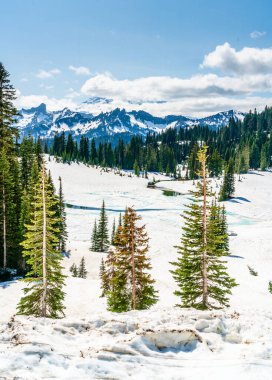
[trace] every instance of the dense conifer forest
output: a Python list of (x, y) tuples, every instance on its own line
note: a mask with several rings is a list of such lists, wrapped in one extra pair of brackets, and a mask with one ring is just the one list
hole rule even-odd
[(202, 145), (208, 145), (208, 169), (211, 176), (219, 176), (226, 167), (239, 174), (245, 173), (250, 169), (260, 169), (264, 170), (271, 165), (272, 147), (272, 108), (266, 107), (264, 111), (259, 113), (250, 111), (245, 117), (243, 121), (230, 119), (229, 125), (218, 130), (207, 127), (197, 126), (178, 129), (170, 128), (160, 133), (147, 134), (146, 138), (134, 135), (128, 143), (121, 140), (114, 147), (110, 142), (96, 143), (95, 139), (90, 140), (82, 135), (79, 142), (70, 134), (67, 136), (63, 133), (55, 135), (53, 142), (43, 142), (44, 151), (61, 158), (64, 162), (79, 161), (88, 164), (106, 167), (134, 170), (136, 174), (140, 171), (156, 171), (179, 177), (178, 164), (187, 169), (186, 174), (187, 179), (196, 179), (199, 166), (197, 158), (197, 152)]

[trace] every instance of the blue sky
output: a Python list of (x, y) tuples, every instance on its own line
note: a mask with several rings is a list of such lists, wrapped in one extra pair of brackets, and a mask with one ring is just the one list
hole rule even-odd
[[(258, 1), (170, 0), (91, 0), (3, 0), (1, 4), (0, 43), (1, 60), (11, 74), (11, 79), (19, 93), (18, 106), (34, 106), (43, 100), (52, 109), (66, 105), (72, 107), (88, 97), (97, 95), (114, 98), (114, 106), (141, 102), (141, 108), (158, 114), (177, 113), (200, 115), (230, 108), (246, 110), (253, 106), (261, 107), (271, 102), (272, 70), (272, 25), (271, 21), (272, 3), (267, 0)], [(155, 103), (164, 100), (163, 106)]]

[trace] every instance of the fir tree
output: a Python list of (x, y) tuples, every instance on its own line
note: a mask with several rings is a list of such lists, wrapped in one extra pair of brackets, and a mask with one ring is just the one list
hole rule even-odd
[(11, 168), (6, 151), (4, 148), (0, 150), (0, 199), (1, 203), (0, 212), (1, 242), (1, 263), (4, 270), (14, 262), (14, 260), (12, 260), (14, 236), (13, 232), (16, 227), (16, 207), (14, 199), (14, 194), (13, 177), (11, 172)]
[(91, 242), (91, 248), (90, 250), (94, 252), (98, 252), (100, 248), (98, 241), (97, 235), (98, 231), (97, 232), (97, 227), (96, 218), (94, 224), (94, 225), (92, 233)]
[(88, 273), (86, 269), (85, 260), (84, 256), (83, 258), (82, 256), (78, 270), (78, 277), (86, 279), (85, 278), (87, 277), (87, 273)]
[(150, 261), (147, 257), (148, 248), (148, 238), (145, 230), (145, 226), (138, 226), (137, 222), (141, 219), (133, 208), (127, 208), (123, 221), (123, 226), (119, 227), (115, 239), (115, 250), (112, 256), (112, 274), (110, 280), (110, 290), (106, 292), (108, 307), (109, 310), (119, 312), (138, 309), (140, 310), (148, 308), (157, 302), (157, 293), (153, 288), (154, 281), (151, 277), (150, 272), (151, 266)]
[(109, 242), (108, 223), (108, 219), (106, 213), (104, 200), (103, 200), (98, 224), (97, 233), (97, 237), (98, 251), (101, 252), (105, 252), (108, 248), (110, 243)]
[(104, 283), (105, 273), (105, 265), (104, 260), (102, 257), (99, 269), (99, 276), (101, 284), (101, 288), (102, 292), (100, 296), (100, 297), (104, 297), (105, 295)]
[(29, 285), (24, 290), (24, 295), (21, 299), (18, 305), (18, 310), (19, 314), (33, 315), (37, 317), (49, 317), (56, 318), (63, 314), (64, 307), (63, 303), (64, 295), (62, 288), (64, 284), (64, 277), (61, 272), (61, 263), (62, 257), (57, 248), (59, 232), (55, 226), (58, 222), (56, 215), (56, 211), (57, 197), (53, 194), (45, 168), (44, 163), (39, 175), (36, 194), (31, 205), (31, 223), (26, 227), (27, 229), (23, 243), (23, 254), (30, 268), (25, 280)]
[(114, 217), (112, 229), (111, 241), (111, 245), (114, 245), (114, 240), (116, 232), (115, 222), (115, 218)]
[(272, 281), (269, 281), (268, 288), (269, 291), (272, 295)]
[(57, 226), (59, 230), (59, 248), (61, 252), (65, 252), (66, 248), (67, 234), (66, 217), (65, 206), (63, 191), (62, 186), (62, 181), (60, 176), (59, 178), (59, 186), (58, 201), (59, 201), (57, 205), (57, 215), (60, 221)]
[(223, 183), (221, 188), (220, 190), (219, 199), (220, 201), (224, 201), (230, 198), (233, 194), (235, 190), (234, 168), (234, 165), (232, 161), (226, 166), (224, 173)]
[(113, 249), (110, 248), (108, 252), (107, 253), (107, 257), (106, 264), (103, 259), (103, 257), (101, 261), (99, 275), (101, 283), (101, 293), (100, 297), (105, 297), (106, 295), (110, 290), (110, 282), (113, 275), (114, 269), (113, 261), (115, 257), (115, 253)]
[(70, 270), (70, 273), (71, 271), (73, 277), (78, 277), (78, 269), (76, 265), (74, 264), (76, 263), (73, 263), (69, 270)]
[(133, 167), (135, 175), (138, 177), (140, 176), (140, 169), (137, 161), (135, 160)]
[(120, 212), (119, 217), (118, 227), (116, 228), (121, 227), (122, 227), (122, 215)]
[(17, 109), (12, 105), (16, 97), (14, 87), (10, 84), (9, 75), (2, 63), (0, 63), (0, 266), (3, 266), (4, 270), (9, 266), (17, 269), (19, 260), (19, 242), (20, 232), (19, 228), (20, 208), (20, 190), (18, 180), (18, 162), (15, 141), (18, 137), (18, 130), (14, 125), (15, 118), (17, 115)]
[(179, 255), (178, 260), (172, 263), (175, 267), (171, 272), (179, 288), (175, 293), (181, 300), (180, 307), (193, 307), (197, 309), (206, 309), (219, 308), (224, 306), (228, 306), (228, 297), (231, 292), (231, 288), (236, 285), (235, 281), (228, 276), (222, 256), (226, 253), (224, 249), (224, 243), (225, 235), (219, 234), (220, 220), (218, 216), (218, 210), (215, 204), (211, 207), (208, 199), (213, 195), (209, 189), (207, 182), (206, 155), (207, 148), (205, 147), (198, 152), (198, 159), (202, 168), (197, 174), (203, 178), (197, 184), (197, 189), (191, 192), (194, 200), (188, 207), (184, 214), (185, 224), (180, 246), (177, 247)]

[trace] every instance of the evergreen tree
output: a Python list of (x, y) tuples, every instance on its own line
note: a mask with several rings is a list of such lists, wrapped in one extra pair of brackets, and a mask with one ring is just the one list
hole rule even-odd
[(135, 160), (133, 167), (135, 175), (138, 177), (139, 177), (140, 173), (140, 169), (137, 161)]
[(62, 185), (62, 181), (60, 176), (59, 179), (59, 189), (58, 198), (57, 211), (57, 215), (59, 219), (58, 227), (59, 231), (59, 250), (64, 253), (66, 249), (67, 233), (66, 218), (65, 205), (63, 192)]
[(70, 272), (71, 272), (73, 277), (78, 277), (78, 270), (77, 266), (73, 263), (71, 267), (70, 268)]
[(106, 272), (104, 260), (102, 257), (101, 262), (99, 270), (99, 275), (101, 283), (101, 288), (102, 292), (100, 297), (104, 297), (106, 292), (106, 289), (104, 288), (105, 282), (105, 272)]
[(97, 225), (96, 218), (94, 224), (94, 225), (92, 233), (91, 242), (91, 248), (90, 250), (94, 252), (98, 252), (100, 248), (97, 235), (98, 231), (97, 230)]
[(115, 222), (115, 218), (114, 217), (112, 229), (111, 241), (111, 245), (114, 245), (114, 240), (116, 232)]
[(222, 172), (222, 159), (217, 149), (215, 149), (212, 154), (208, 164), (209, 172), (210, 170), (210, 175), (213, 177), (218, 177)]
[(97, 237), (98, 251), (100, 252), (104, 252), (108, 249), (110, 242), (109, 243), (108, 223), (108, 219), (106, 213), (104, 200), (103, 200), (101, 209), (100, 214), (97, 231)]
[(23, 189), (29, 189), (29, 184), (31, 172), (32, 164), (33, 166), (34, 156), (34, 142), (32, 137), (28, 136), (27, 138), (24, 138), (20, 146), (20, 158), (21, 156), (20, 165), (21, 181)]
[(117, 253), (115, 247), (111, 246), (108, 251), (107, 254), (105, 262), (102, 258), (100, 269), (101, 291), (102, 289), (101, 297), (103, 297), (108, 296), (109, 292), (114, 290), (113, 278), (115, 274), (115, 267), (117, 259)]
[(119, 217), (118, 227), (122, 227), (122, 215), (120, 212)]
[(85, 260), (84, 256), (83, 258), (82, 256), (78, 270), (78, 277), (86, 279), (85, 278), (87, 277), (87, 273), (88, 273), (86, 269)]
[(269, 149), (269, 145), (268, 141), (262, 146), (261, 153), (260, 166), (261, 170), (265, 170), (269, 167), (270, 163)]
[(0, 150), (0, 199), (1, 203), (0, 216), (1, 238), (1, 263), (4, 270), (9, 266), (11, 266), (11, 263), (15, 260), (12, 260), (13, 246), (13, 241), (14, 237), (13, 234), (16, 222), (16, 206), (14, 201), (14, 197), (13, 178), (11, 173), (11, 169), (7, 154), (4, 148)]
[(223, 182), (222, 186), (220, 190), (219, 199), (220, 201), (224, 201), (230, 198), (233, 194), (235, 190), (234, 168), (234, 165), (232, 161), (230, 161), (230, 163), (226, 166), (224, 174)]
[(16, 97), (14, 87), (10, 84), (9, 75), (2, 63), (0, 63), (0, 265), (4, 270), (9, 266), (14, 268), (18, 268), (19, 256), (20, 249), (19, 244), (20, 231), (19, 227), (20, 207), (21, 200), (19, 187), (17, 149), (16, 151), (15, 141), (18, 137), (18, 130), (14, 125), (15, 118), (17, 115), (17, 109), (12, 105)]
[(53, 194), (45, 168), (44, 163), (38, 177), (37, 190), (31, 205), (31, 223), (26, 226), (27, 230), (23, 244), (23, 254), (30, 268), (25, 280), (29, 285), (24, 290), (24, 295), (21, 299), (18, 305), (18, 310), (19, 314), (33, 315), (37, 317), (50, 317), (55, 318), (63, 315), (64, 305), (63, 306), (64, 293), (62, 290), (64, 283), (64, 276), (61, 272), (61, 263), (62, 257), (57, 248), (59, 232), (55, 226), (58, 222), (56, 215), (56, 211), (57, 197)]
[(197, 309), (206, 309), (219, 308), (224, 306), (228, 306), (228, 297), (231, 292), (231, 288), (236, 285), (235, 281), (228, 276), (222, 256), (226, 253), (223, 248), (225, 236), (219, 234), (219, 224), (218, 211), (215, 204), (211, 207), (209, 200), (212, 194), (207, 183), (206, 154), (207, 148), (205, 147), (198, 152), (198, 159), (202, 169), (197, 173), (203, 179), (197, 183), (196, 190), (191, 192), (194, 200), (188, 207), (184, 214), (185, 224), (180, 246), (177, 247), (179, 255), (178, 260), (172, 263), (176, 269), (171, 271), (179, 289), (174, 292), (181, 300), (180, 307), (193, 307)]
[(106, 292), (108, 307), (109, 310), (119, 312), (138, 309), (140, 310), (148, 308), (157, 302), (157, 293), (153, 288), (154, 281), (151, 277), (150, 272), (151, 266), (150, 261), (147, 257), (148, 247), (148, 238), (145, 230), (145, 226), (138, 226), (137, 222), (141, 219), (133, 208), (128, 208), (124, 216), (123, 226), (118, 228), (115, 240), (115, 250), (113, 254), (112, 263), (112, 273), (109, 283), (110, 290)]

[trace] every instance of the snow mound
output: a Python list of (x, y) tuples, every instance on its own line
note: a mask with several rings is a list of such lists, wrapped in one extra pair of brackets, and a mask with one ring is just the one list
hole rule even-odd
[(168, 352), (170, 351), (177, 352), (181, 351), (186, 352), (191, 352), (197, 348), (198, 343), (203, 343), (203, 339), (201, 337), (197, 332), (192, 329), (171, 329), (173, 330), (168, 329), (164, 330), (151, 331), (145, 331), (140, 339), (148, 348), (155, 351), (163, 352)]
[(205, 380), (237, 378), (241, 380), (271, 379), (272, 363), (272, 341), (271, 328), (272, 314), (254, 310), (254, 313), (239, 313), (229, 310), (203, 312), (194, 310), (171, 308), (164, 309), (158, 307), (151, 310), (115, 314), (107, 312), (93, 314), (83, 319), (67, 317), (59, 320), (42, 319), (20, 316), (12, 317), (9, 321), (0, 323), (0, 377), (13, 378), (17, 377), (30, 380), (54, 378), (61, 379), (156, 379), (200, 379)]

